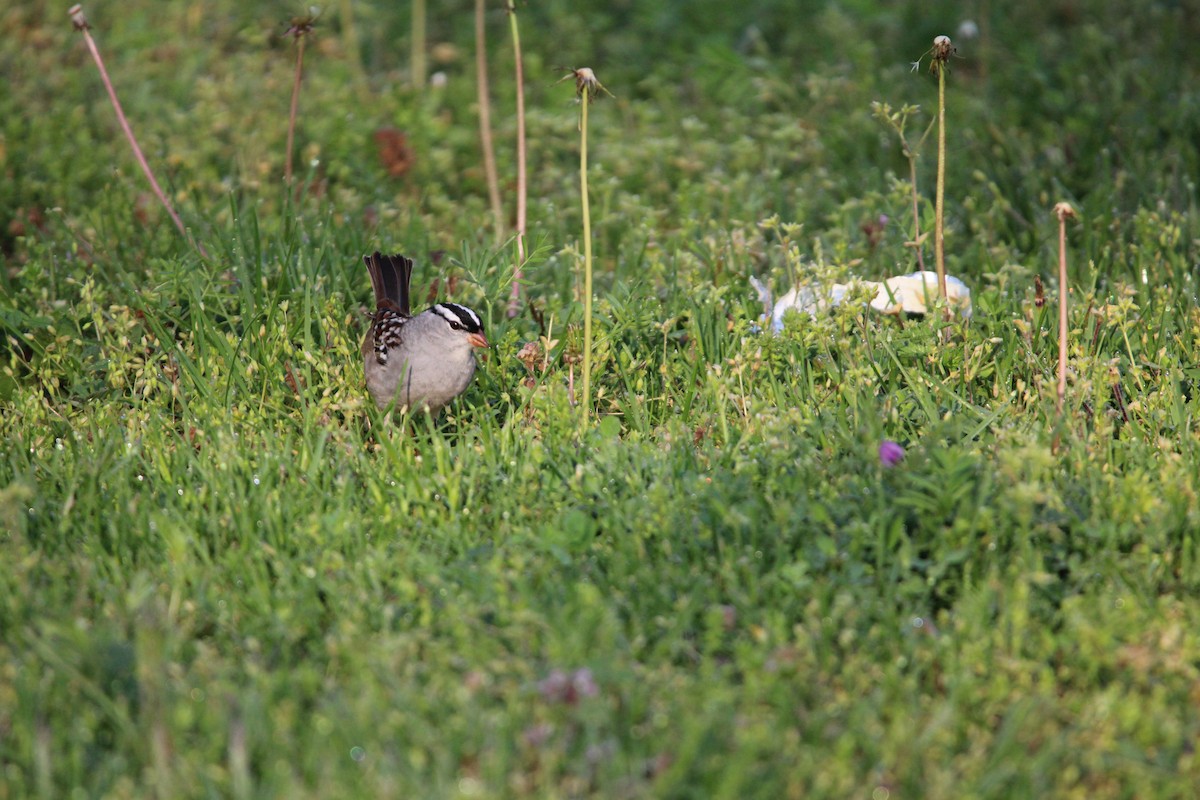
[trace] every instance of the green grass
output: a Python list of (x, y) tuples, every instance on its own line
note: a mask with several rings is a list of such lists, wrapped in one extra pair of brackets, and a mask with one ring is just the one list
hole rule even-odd
[[(293, 55), (282, 35), (294, 7), (136, 2), (85, 8), (136, 134), (210, 260), (202, 261), (153, 203), (65, 9), (25, 1), (0, 12), (0, 170), (0, 441), (0, 798), (56, 797), (763, 797), (1191, 797), (1199, 780), (1200, 483), (1197, 156), (1196, 23), (1176, 3), (1151, 3), (1135, 21), (1121, 3), (1097, 3), (1089, 13), (1023, 0), (984, 21), (985, 41), (957, 38), (956, 4), (800, 3), (790, 3), (604, 4), (533, 3), (522, 9), (529, 86), (531, 312), (506, 318), (513, 246), (494, 251), (474, 110), (471, 8), (464, 2), (430, 16), (430, 68), (447, 73), (446, 87), (414, 94), (406, 84), (408, 10), (393, 3), (355, 4), (355, 38), (331, 3), (306, 53), (294, 196), (281, 184)], [(853, 306), (761, 336), (752, 274), (782, 289), (805, 274), (878, 277), (913, 270), (907, 161), (870, 102), (922, 105), (911, 131), (927, 126), (937, 85), (907, 68), (938, 32), (955, 36), (947, 170), (947, 269), (973, 287), (972, 323), (884, 319)], [(417, 256), (419, 289), (456, 274), (455, 299), (481, 310), (492, 345), (471, 388), (437, 424), (382, 420), (366, 397), (358, 351), (370, 288), (359, 257), (378, 247)], [(581, 434), (562, 356), (581, 342), (576, 112), (553, 86), (560, 65), (589, 64), (616, 96), (592, 107), (590, 176), (596, 268), (595, 423)], [(1055, 413), (1056, 225), (1051, 208), (1071, 200), (1071, 374), (1064, 418)], [(511, 57), (494, 34), (492, 87), (502, 182), (514, 174)], [(371, 137), (382, 126), (405, 130), (416, 157), (406, 178), (388, 179)], [(924, 230), (931, 230), (933, 159), (918, 161)], [(881, 467), (877, 447), (888, 438), (908, 449), (899, 466)], [(528, 371), (516, 353), (540, 339), (549, 359)], [(891, 218), (874, 244), (862, 225)]]

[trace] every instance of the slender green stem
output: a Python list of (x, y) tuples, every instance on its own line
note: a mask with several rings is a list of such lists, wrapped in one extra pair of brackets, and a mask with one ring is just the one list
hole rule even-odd
[(917, 186), (916, 156), (910, 150), (907, 154), (910, 168), (910, 181), (912, 196), (913, 218), (913, 241), (915, 246), (919, 270), (924, 272), (925, 266), (923, 255), (923, 247), (920, 240), (920, 221), (919, 202)]
[(410, 56), (410, 69), (413, 86), (419, 90), (424, 88), (426, 81), (426, 0), (413, 0), (412, 11), (412, 48)]
[(365, 104), (371, 100), (370, 88), (364, 70), (361, 48), (354, 13), (354, 0), (340, 0), (339, 11), (341, 34), (344, 52), (350, 54), (349, 63), (353, 73), (353, 80), (359, 101)]
[(584, 268), (584, 332), (582, 372), (582, 420), (585, 428), (589, 419), (591, 398), (590, 387), (592, 345), (592, 264), (590, 214), (588, 191), (587, 167), (588, 157), (588, 114), (589, 98), (586, 91), (581, 99), (581, 135), (580, 166), (581, 200), (583, 224)]
[(935, 209), (935, 231), (934, 244), (939, 296), (943, 300), (947, 298), (947, 292), (944, 250), (944, 202), (945, 180), (946, 144), (945, 102), (945, 64), (937, 64), (939, 90), (938, 109), (938, 156)]
[(525, 241), (527, 226), (526, 130), (524, 93), (523, 60), (516, 9), (513, 0), (509, 0), (508, 8), (515, 63), (517, 131), (517, 188), (516, 229), (517, 265), (514, 273), (509, 306), (509, 317), (515, 316), (518, 306), (521, 277), (526, 258)]
[(1059, 352), (1057, 398), (1057, 413), (1062, 413), (1066, 389), (1067, 377), (1068, 341), (1068, 288), (1066, 242), (1066, 219), (1065, 214), (1059, 213)]

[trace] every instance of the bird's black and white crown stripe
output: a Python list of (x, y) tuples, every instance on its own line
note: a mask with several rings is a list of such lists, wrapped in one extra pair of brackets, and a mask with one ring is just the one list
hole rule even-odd
[(474, 311), (459, 304), (447, 302), (434, 305), (432, 310), (449, 323), (457, 323), (469, 333), (477, 333), (482, 331), (481, 321)]

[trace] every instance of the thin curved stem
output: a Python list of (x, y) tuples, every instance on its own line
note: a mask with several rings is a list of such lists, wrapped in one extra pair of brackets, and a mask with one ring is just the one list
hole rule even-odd
[(293, 180), (294, 134), (298, 111), (298, 102), (301, 86), (305, 40), (305, 36), (298, 36), (297, 41), (297, 58), (290, 106), (286, 145), (285, 182), (290, 186)]
[(944, 300), (947, 298), (947, 292), (944, 247), (944, 204), (946, 148), (945, 95), (945, 64), (937, 64), (939, 90), (938, 113), (938, 163), (936, 185), (935, 214), (935, 261), (938, 280), (939, 297)]
[(586, 93), (581, 99), (581, 135), (580, 166), (581, 200), (583, 224), (584, 268), (584, 332), (582, 372), (582, 421), (585, 428), (589, 420), (591, 399), (590, 386), (592, 346), (592, 259), (590, 215), (587, 173), (588, 151), (588, 113), (589, 99)]
[(1065, 215), (1059, 214), (1059, 352), (1057, 398), (1057, 413), (1062, 414), (1067, 382), (1068, 334), (1068, 289), (1066, 241), (1066, 224)]
[(527, 227), (526, 129), (523, 66), (523, 59), (515, 4), (509, 0), (508, 7), (514, 54), (516, 89), (517, 139), (517, 195), (516, 228), (517, 264), (514, 273), (509, 306), (509, 317), (515, 316), (519, 302), (520, 282), (526, 259), (525, 242)]
[(195, 247), (201, 256), (207, 259), (208, 254), (203, 245), (192, 238), (175, 209), (158, 183), (134, 135), (122, 108), (113, 85), (109, 77), (82, 10), (77, 4), (69, 10), (76, 28), (82, 33), (87, 47), (95, 62), (121, 127), (134, 153), (136, 159), (152, 189), (179, 231), (190, 244)]

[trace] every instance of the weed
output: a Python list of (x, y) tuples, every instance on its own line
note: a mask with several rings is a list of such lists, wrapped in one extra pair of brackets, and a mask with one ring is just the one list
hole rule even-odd
[(312, 32), (316, 21), (316, 13), (311, 13), (307, 15), (293, 18), (285, 35), (291, 37), (296, 45), (296, 61), (289, 112), (286, 149), (285, 182), (289, 187), (292, 185), (293, 171), (294, 135), (298, 112), (298, 106), (303, 70), (303, 61), (305, 41)]

